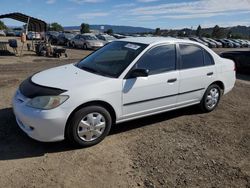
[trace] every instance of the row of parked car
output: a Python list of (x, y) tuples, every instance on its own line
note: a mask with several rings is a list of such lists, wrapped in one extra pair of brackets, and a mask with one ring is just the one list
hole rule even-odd
[(116, 38), (110, 35), (104, 34), (100, 34), (96, 35), (92, 33), (79, 34), (67, 33), (60, 33), (51, 31), (53, 32), (47, 32), (47, 40), (53, 44), (62, 45), (75, 48), (92, 49), (94, 50), (99, 48), (103, 46), (107, 43), (116, 40)]
[[(70, 33), (69, 33), (48, 32), (47, 35), (48, 38), (52, 44), (56, 44), (70, 46), (70, 47), (88, 49), (86, 48), (92, 49), (96, 49), (103, 46), (105, 44), (114, 40), (122, 38), (128, 37), (123, 35), (115, 34), (112, 36), (105, 34), (103, 34), (95, 35), (91, 33), (81, 34), (77, 34), (77, 35)], [(190, 37), (187, 39), (198, 42), (202, 44), (211, 48), (237, 48), (250, 47), (250, 41), (241, 39), (214, 39), (202, 37), (201, 38), (195, 37)], [(129, 36), (129, 37), (133, 37), (134, 36)]]
[(189, 37), (190, 40), (198, 42), (211, 48), (222, 48), (220, 47), (227, 48), (237, 48), (250, 47), (250, 41), (241, 39), (214, 39), (202, 37), (202, 38), (193, 37)]

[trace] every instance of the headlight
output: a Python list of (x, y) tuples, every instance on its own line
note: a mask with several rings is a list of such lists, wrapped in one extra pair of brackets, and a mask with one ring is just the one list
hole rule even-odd
[(64, 95), (61, 95), (57, 96), (42, 96), (36, 97), (30, 100), (26, 105), (31, 107), (34, 108), (46, 110), (52, 109), (57, 107), (67, 100), (70, 97), (65, 95)]

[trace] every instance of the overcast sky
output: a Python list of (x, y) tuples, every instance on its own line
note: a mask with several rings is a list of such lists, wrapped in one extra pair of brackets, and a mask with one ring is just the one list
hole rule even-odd
[[(243, 25), (250, 26), (250, 0), (1, 0), (0, 10), (0, 14), (15, 12), (19, 12), (33, 16), (44, 20), (49, 23), (52, 22), (57, 22), (65, 26), (72, 26), (79, 25), (83, 22), (86, 22), (90, 24), (105, 24), (120, 25), (139, 26), (151, 28), (155, 28), (158, 27), (167, 29), (176, 28), (191, 27), (196, 28), (199, 24), (203, 27), (209, 27), (217, 24), (223, 26)], [(4, 19), (5, 24), (14, 26), (23, 25), (19, 22), (17, 22), (10, 19)]]

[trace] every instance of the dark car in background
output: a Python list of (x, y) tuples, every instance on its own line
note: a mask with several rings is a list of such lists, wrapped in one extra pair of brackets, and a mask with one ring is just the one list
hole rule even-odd
[(235, 62), (236, 70), (239, 72), (246, 72), (250, 73), (250, 51), (229, 51), (225, 52), (222, 52), (220, 55), (221, 57), (230, 59), (234, 61)]
[(233, 48), (234, 46), (232, 42), (228, 41), (227, 41), (224, 39), (217, 39), (215, 40), (221, 43), (222, 43), (222, 47), (225, 48)]
[(6, 32), (6, 36), (15, 36), (15, 32), (11, 30), (7, 30)]
[(224, 39), (224, 41), (232, 43), (234, 48), (240, 48), (242, 46), (238, 43), (233, 41), (234, 40), (228, 39)]
[(70, 46), (70, 40), (75, 37), (75, 34), (71, 33), (60, 33), (57, 38), (57, 44), (61, 45), (65, 45)]
[(59, 32), (55, 31), (50, 31), (46, 33), (46, 37), (48, 41), (52, 44), (57, 44), (58, 37), (57, 39), (58, 35), (59, 37)]

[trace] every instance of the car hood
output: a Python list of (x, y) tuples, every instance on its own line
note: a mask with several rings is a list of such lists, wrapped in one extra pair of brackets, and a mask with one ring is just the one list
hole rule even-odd
[(89, 84), (90, 85), (95, 83), (102, 82), (110, 78), (99, 75), (85, 71), (76, 67), (74, 64), (68, 64), (70, 65), (66, 65), (53, 68), (40, 72), (31, 77), (31, 81), (36, 84), (43, 86), (62, 89), (65, 90), (70, 90), (74, 88), (84, 87), (85, 86)]

